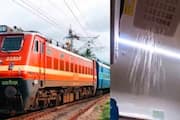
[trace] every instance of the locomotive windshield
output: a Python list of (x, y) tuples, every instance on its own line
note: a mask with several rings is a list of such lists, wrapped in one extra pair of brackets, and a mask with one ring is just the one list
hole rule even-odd
[(15, 36), (11, 37), (5, 37), (2, 43), (2, 50), (5, 51), (16, 51), (20, 49), (21, 48), (22, 38), (21, 36)]

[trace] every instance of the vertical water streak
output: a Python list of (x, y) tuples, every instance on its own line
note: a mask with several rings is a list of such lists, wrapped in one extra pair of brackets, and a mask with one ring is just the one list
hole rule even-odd
[[(152, 89), (156, 88), (157, 89), (161, 89), (161, 83), (162, 85), (161, 79), (164, 80), (166, 79), (165, 69), (163, 68), (162, 61), (161, 57), (155, 53), (154, 54), (154, 49), (147, 51), (149, 50), (144, 50), (140, 48), (135, 48), (137, 49), (133, 49), (134, 56), (132, 56), (132, 57), (129, 75), (129, 80), (132, 87), (131, 89), (133, 93), (142, 93), (146, 95), (150, 94), (151, 90)], [(147, 31), (140, 33), (137, 35), (136, 40), (138, 42), (154, 48), (158, 45), (158, 41), (155, 39), (154, 34), (152, 31), (153, 30), (147, 30)]]

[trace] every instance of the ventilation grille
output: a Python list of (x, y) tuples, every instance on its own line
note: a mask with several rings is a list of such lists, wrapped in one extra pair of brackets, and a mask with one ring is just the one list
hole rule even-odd
[(179, 14), (180, 8), (180, 1), (178, 0), (138, 0), (137, 3), (135, 15), (134, 24), (136, 27), (141, 28), (146, 30), (150, 30), (154, 32), (159, 34), (163, 34), (169, 36), (173, 36), (175, 32), (178, 25), (178, 23), (180, 19), (180, 12)]

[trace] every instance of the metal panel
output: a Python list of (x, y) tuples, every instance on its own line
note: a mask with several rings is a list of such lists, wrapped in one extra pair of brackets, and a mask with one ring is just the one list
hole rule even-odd
[[(147, 119), (160, 120), (180, 120), (180, 114), (178, 114), (180, 110), (180, 86), (180, 73), (179, 75), (180, 67), (180, 26), (178, 25), (174, 29), (174, 33), (168, 33), (164, 32), (163, 34), (157, 32), (151, 29), (143, 28), (134, 25), (135, 8), (133, 16), (123, 15), (119, 25), (116, 21), (114, 26), (120, 26), (120, 29), (115, 29), (115, 40), (117, 47), (115, 52), (116, 58), (115, 63), (111, 67), (111, 96), (116, 99), (120, 110), (119, 111), (120, 115), (122, 115)], [(117, 7), (115, 11), (115, 21), (120, 18), (116, 15), (119, 8)], [(180, 18), (176, 14), (177, 19)], [(151, 24), (150, 26), (152, 26), (157, 24)], [(141, 20), (137, 23), (140, 24)]]

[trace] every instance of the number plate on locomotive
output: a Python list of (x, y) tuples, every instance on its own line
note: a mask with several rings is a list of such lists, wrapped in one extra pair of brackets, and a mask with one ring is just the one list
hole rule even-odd
[(1, 81), (1, 85), (18, 85), (18, 81), (14, 81), (11, 80), (7, 81)]

